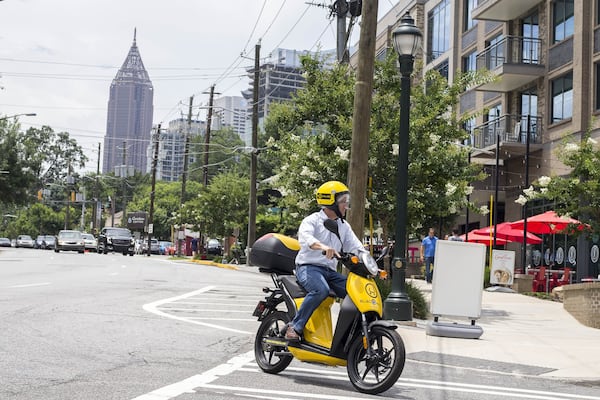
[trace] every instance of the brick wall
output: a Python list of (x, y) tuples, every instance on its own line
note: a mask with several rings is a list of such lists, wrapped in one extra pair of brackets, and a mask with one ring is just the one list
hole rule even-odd
[(590, 283), (581, 283), (563, 286), (564, 297), (563, 302), (564, 309), (568, 311), (575, 318), (581, 323), (587, 326), (600, 329), (600, 282), (594, 282)]

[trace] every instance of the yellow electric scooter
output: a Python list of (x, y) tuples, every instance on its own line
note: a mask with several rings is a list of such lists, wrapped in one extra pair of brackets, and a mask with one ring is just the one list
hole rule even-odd
[[(371, 394), (381, 393), (393, 386), (401, 374), (405, 363), (405, 349), (403, 341), (396, 330), (397, 326), (389, 321), (382, 320), (383, 301), (373, 277), (378, 275), (379, 270), (375, 261), (367, 251), (356, 255), (343, 253), (340, 260), (349, 272), (347, 278), (347, 295), (341, 303), (334, 332), (332, 323), (331, 308), (334, 302), (333, 294), (324, 301), (314, 312), (305, 327), (300, 341), (287, 341), (284, 337), (286, 328), (300, 306), (306, 293), (291, 273), (289, 262), (300, 247), (296, 240), (283, 235), (269, 234), (257, 240), (253, 247), (250, 257), (251, 264), (259, 266), (263, 272), (270, 272), (275, 288), (263, 288), (267, 295), (264, 301), (260, 301), (253, 314), (261, 322), (255, 338), (255, 359), (260, 368), (267, 373), (278, 373), (284, 370), (294, 358), (301, 361), (318, 363), (334, 366), (346, 366), (351, 383), (360, 392)], [(338, 236), (337, 225), (333, 220), (325, 220), (325, 227)]]

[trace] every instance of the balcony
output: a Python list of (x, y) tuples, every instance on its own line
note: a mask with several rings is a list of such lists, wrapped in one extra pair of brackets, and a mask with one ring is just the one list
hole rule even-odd
[(500, 148), (507, 153), (513, 155), (524, 155), (526, 151), (527, 133), (529, 133), (530, 152), (541, 149), (542, 139), (541, 122), (541, 118), (536, 116), (522, 115), (511, 115), (507, 114), (494, 119), (474, 128), (473, 135), (473, 146), (475, 149), (486, 150), (486, 153), (495, 155), (496, 146), (496, 142), (499, 137), (500, 141)]
[(542, 53), (541, 44), (541, 40), (536, 38), (529, 38), (514, 36), (508, 36), (502, 40), (488, 47), (484, 51), (477, 55), (476, 61), (477, 69), (486, 69), (492, 72), (496, 76), (495, 80), (477, 86), (476, 89), (482, 91), (509, 92), (532, 82), (545, 75), (545, 66), (540, 64), (540, 57)]
[(542, 0), (479, 0), (477, 7), (472, 11), (473, 19), (484, 20), (504, 21), (504, 22), (513, 20), (521, 16), (542, 2)]

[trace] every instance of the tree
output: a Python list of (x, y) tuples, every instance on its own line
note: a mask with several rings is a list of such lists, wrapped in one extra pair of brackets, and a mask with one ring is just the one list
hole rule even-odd
[[(171, 238), (171, 227), (180, 223), (179, 215), (181, 207), (181, 182), (171, 182), (157, 181), (155, 188), (155, 199), (153, 221), (153, 236), (162, 239)], [(146, 185), (139, 186), (139, 190), (134, 195), (133, 199), (128, 205), (129, 211), (144, 211), (149, 212), (150, 208), (150, 197), (151, 185)], [(201, 184), (192, 181), (187, 183), (186, 188), (186, 192), (187, 198), (193, 200), (199, 195), (201, 188)], [(189, 222), (184, 219), (184, 223)]]
[[(591, 138), (591, 133), (588, 129), (581, 137), (579, 141), (573, 140), (573, 136), (563, 141), (556, 151), (556, 155), (563, 164), (571, 169), (570, 173), (560, 176), (543, 176), (537, 179), (529, 188), (525, 189), (515, 202), (522, 205), (529, 201), (542, 200), (553, 203), (553, 209), (560, 215), (569, 215), (589, 225), (592, 231), (596, 232), (600, 231), (600, 149), (597, 141)], [(570, 233), (575, 235), (585, 232), (580, 230), (574, 230)]]
[[(278, 161), (276, 175), (270, 181), (283, 195), (281, 203), (289, 212), (291, 224), (296, 226), (308, 210), (316, 208), (314, 192), (319, 185), (328, 180), (346, 181), (351, 135), (351, 120), (354, 77), (345, 66), (337, 66), (330, 70), (323, 70), (318, 62), (309, 58), (302, 58), (307, 84), (305, 89), (298, 92), (291, 102), (273, 105), (271, 113), (265, 122), (265, 130), (270, 157)], [(451, 223), (461, 207), (466, 206), (466, 194), (470, 189), (469, 183), (482, 178), (482, 172), (477, 166), (469, 165), (467, 150), (455, 144), (468, 137), (462, 123), (472, 115), (459, 116), (454, 112), (459, 100), (459, 95), (476, 82), (488, 79), (485, 74), (473, 73), (457, 76), (452, 86), (435, 71), (431, 71), (413, 88), (411, 103), (409, 190), (409, 233), (416, 234), (421, 226), (436, 223), (442, 218)], [(395, 216), (397, 147), (398, 140), (400, 84), (394, 58), (391, 54), (384, 62), (376, 64), (370, 142), (369, 151), (369, 176), (373, 178), (372, 192), (367, 201), (368, 209), (384, 226), (385, 234), (392, 230)]]
[(207, 187), (202, 188), (197, 197), (187, 202), (182, 209), (183, 220), (193, 225), (198, 229), (202, 228), (203, 234), (208, 237), (217, 237), (221, 238), (233, 235), (236, 230), (245, 235), (245, 229), (248, 223), (248, 217), (247, 213), (249, 193), (249, 178), (242, 174), (230, 171), (215, 175)]
[(33, 196), (30, 189), (37, 179), (34, 172), (29, 168), (24, 149), (19, 132), (20, 125), (15, 121), (11, 121), (3, 118), (0, 122), (0, 154), (3, 154), (0, 158), (0, 199), (0, 203), (7, 205), (15, 204), (20, 205), (25, 204), (33, 200)]
[[(238, 168), (241, 170), (248, 170), (249, 160), (247, 156), (247, 150), (244, 143), (237, 133), (230, 128), (225, 128), (211, 132), (210, 142), (208, 148), (209, 153), (208, 162), (208, 171), (209, 181), (221, 171), (234, 168)], [(200, 182), (204, 182), (204, 136), (198, 136), (193, 139), (192, 145), (194, 160), (189, 170), (190, 179)]]

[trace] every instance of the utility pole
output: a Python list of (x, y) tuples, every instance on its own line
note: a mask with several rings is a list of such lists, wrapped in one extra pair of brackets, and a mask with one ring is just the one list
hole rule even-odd
[(121, 227), (125, 227), (124, 223), (126, 222), (126, 179), (127, 175), (126, 158), (127, 154), (126, 141), (123, 141), (122, 164), (121, 172), (122, 184), (122, 192), (123, 196), (121, 226)]
[(203, 175), (203, 183), (205, 187), (208, 185), (208, 173), (209, 153), (209, 149), (211, 129), (213, 109), (214, 91), (215, 87), (214, 83), (210, 89), (209, 106), (208, 111), (207, 122), (207, 126), (204, 147)]
[(365, 195), (367, 191), (368, 165), (368, 156), (369, 138), (375, 51), (378, 0), (372, 0), (362, 2), (362, 20), (359, 44), (357, 79), (355, 89), (351, 154), (348, 172), (348, 184), (353, 204), (348, 216), (348, 220), (358, 238), (363, 238), (365, 203)]
[(184, 160), (183, 170), (182, 175), (182, 181), (180, 203), (180, 216), (179, 220), (180, 224), (178, 236), (177, 247), (177, 252), (178, 256), (181, 256), (181, 252), (182, 242), (184, 238), (184, 234), (185, 230), (183, 226), (183, 221), (182, 208), (185, 202), (186, 187), (188, 166), (188, 157), (190, 141), (190, 137), (192, 117), (193, 97), (194, 95), (190, 96), (188, 114), (188, 128), (185, 133)]
[(337, 20), (337, 59), (340, 64), (347, 64), (349, 60), (349, 53), (346, 48), (346, 39), (347, 35), (346, 26), (346, 18), (348, 11), (348, 5), (346, 1), (341, 1), (339, 0), (334, 2), (332, 6), (332, 13), (335, 13)]
[(260, 77), (260, 52), (261, 42), (259, 41), (255, 47), (253, 95), (252, 131), (251, 145), (252, 149), (250, 155), (251, 159), (250, 170), (250, 177), (249, 214), (247, 241), (247, 251), (250, 251), (256, 239), (256, 230), (257, 186), (257, 174), (258, 122), (259, 81)]
[(150, 256), (151, 254), (151, 240), (153, 232), (153, 223), (154, 207), (155, 195), (156, 177), (158, 156), (159, 148), (159, 144), (161, 128), (161, 124), (158, 124), (158, 126), (154, 136), (154, 149), (152, 161), (152, 177), (151, 182), (150, 205), (148, 225), (148, 244), (147, 255)]
[(94, 194), (95, 199), (93, 216), (93, 234), (95, 234), (100, 230), (98, 229), (101, 224), (102, 214), (100, 194), (99, 185), (100, 165), (101, 143), (98, 144), (97, 169)]
[[(323, 8), (328, 8), (330, 11), (330, 17), (335, 16), (337, 19), (337, 43), (336, 54), (338, 63), (343, 64), (347, 64), (349, 61), (349, 52), (347, 46), (349, 40), (350, 32), (355, 20), (355, 18), (361, 15), (362, 0), (336, 0), (330, 5), (322, 3), (307, 2), (307, 4)], [(346, 22), (349, 13), (350, 15), (350, 27), (347, 29)]]

